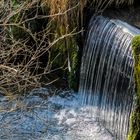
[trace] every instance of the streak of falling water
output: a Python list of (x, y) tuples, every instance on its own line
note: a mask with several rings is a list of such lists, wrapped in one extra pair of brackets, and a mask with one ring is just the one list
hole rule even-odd
[(139, 30), (121, 21), (117, 20), (112, 20), (105, 18), (101, 16), (97, 16), (92, 18), (90, 22), (88, 35), (83, 52), (82, 63), (81, 67), (79, 92), (81, 93), (83, 98), (82, 100), (84, 105), (91, 105), (97, 108), (97, 112), (90, 112), (92, 113), (96, 113), (98, 119), (117, 139), (124, 140), (127, 135), (129, 127), (129, 120), (130, 116), (133, 106), (134, 89), (133, 84), (133, 59), (131, 47), (131, 43), (133, 36), (140, 33)]

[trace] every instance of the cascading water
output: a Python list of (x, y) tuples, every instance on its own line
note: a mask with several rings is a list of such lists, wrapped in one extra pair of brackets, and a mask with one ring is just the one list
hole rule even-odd
[(116, 139), (124, 140), (127, 135), (129, 127), (129, 120), (133, 105), (134, 90), (133, 83), (133, 59), (131, 47), (131, 41), (134, 35), (139, 34), (140, 32), (139, 30), (125, 23), (118, 20), (112, 20), (105, 18), (101, 16), (97, 16), (92, 18), (90, 22), (88, 36), (84, 47), (81, 67), (79, 92), (81, 93), (83, 98), (82, 100), (84, 105), (90, 105), (94, 108), (98, 109), (94, 112), (90, 113), (95, 113), (99, 121), (114, 135), (115, 135)]

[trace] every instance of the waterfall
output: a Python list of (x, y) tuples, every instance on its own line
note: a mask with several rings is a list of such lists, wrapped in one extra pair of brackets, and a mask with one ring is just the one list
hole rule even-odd
[(124, 140), (126, 137), (128, 132), (130, 115), (133, 107), (134, 96), (133, 75), (133, 59), (131, 47), (131, 41), (134, 35), (139, 34), (140, 32), (139, 30), (121, 21), (117, 20), (113, 20), (106, 18), (102, 16), (94, 16), (90, 21), (88, 33), (83, 52), (81, 68), (80, 79), (79, 91), (82, 95), (82, 101), (84, 105), (92, 106), (92, 108), (97, 108), (96, 111), (91, 110), (91, 113), (95, 113), (99, 121), (104, 125), (107, 130), (115, 136), (115, 139)]

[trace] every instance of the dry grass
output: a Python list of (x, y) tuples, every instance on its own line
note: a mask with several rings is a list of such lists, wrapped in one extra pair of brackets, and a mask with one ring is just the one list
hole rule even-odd
[[(104, 10), (108, 7), (112, 5), (114, 5), (118, 7), (122, 5), (132, 5), (134, 2), (134, 0), (72, 0), (42, 0), (42, 3), (49, 7), (50, 11), (50, 15), (57, 15), (56, 17), (52, 16), (53, 18), (53, 20), (57, 21), (58, 26), (61, 26), (58, 24), (64, 25), (65, 27), (72, 23), (72, 25), (70, 25), (70, 27), (74, 25), (75, 27), (81, 25), (83, 25), (83, 11), (85, 7), (89, 7), (94, 9), (96, 13)], [(73, 20), (74, 22), (71, 21)], [(81, 24), (80, 22), (81, 20)]]
[[(59, 28), (61, 31), (60, 32), (64, 33), (70, 29), (73, 30), (74, 28), (74, 27), (78, 26), (79, 12), (80, 7), (80, 3), (79, 1), (61, 0), (44, 0), (43, 3), (49, 8), (50, 20), (53, 20), (55, 23), (56, 28)], [(76, 17), (78, 18), (75, 18)]]

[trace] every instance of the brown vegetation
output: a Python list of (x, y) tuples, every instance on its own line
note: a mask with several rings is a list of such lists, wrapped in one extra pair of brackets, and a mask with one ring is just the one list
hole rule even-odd
[(50, 10), (48, 4), (47, 6), (41, 1), (34, 0), (30, 2), (28, 1), (22, 2), (12, 1), (8, 1), (1, 7), (0, 14), (1, 19), (0, 20), (0, 89), (4, 94), (15, 93), (25, 93), (29, 90), (33, 88), (39, 87), (43, 85), (47, 85), (56, 81), (59, 77), (49, 79), (49, 74), (59, 69), (66, 69), (66, 64), (68, 60), (57, 67), (54, 68), (53, 65), (60, 54), (59, 50), (56, 55), (51, 53), (55, 51), (52, 49), (58, 42), (62, 42), (65, 38), (70, 38), (78, 33), (75, 28), (70, 30), (65, 29), (66, 23), (63, 27), (65, 32), (61, 33), (55, 26), (60, 27), (57, 25), (60, 21), (56, 23), (54, 21), (55, 18), (59, 19), (61, 15), (64, 16), (75, 7), (71, 7), (71, 9), (67, 9), (64, 6), (60, 14), (55, 6), (54, 11)]

